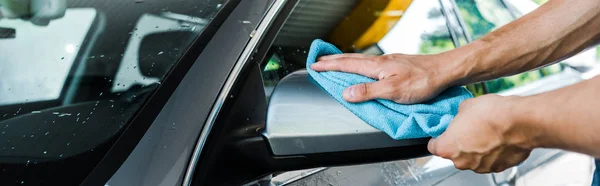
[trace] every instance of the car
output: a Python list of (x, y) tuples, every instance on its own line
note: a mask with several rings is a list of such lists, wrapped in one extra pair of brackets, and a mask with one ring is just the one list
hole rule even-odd
[[(430, 155), (426, 150), (427, 138), (396, 141), (360, 120), (312, 83), (304, 70), (308, 48), (312, 40), (321, 38), (331, 42), (345, 51), (379, 55), (391, 53), (430, 54), (446, 51), (466, 44), (536, 7), (520, 1), (498, 0), (424, 0), (420, 1), (400, 0), (378, 1), (344, 0), (277, 0), (255, 1), (228, 0), (176, 1), (146, 0), (125, 1), (109, 0), (74, 0), (66, 2), (65, 14), (41, 25), (26, 17), (0, 19), (0, 52), (0, 154), (0, 185), (308, 185), (312, 184), (357, 185), (489, 185), (512, 184), (522, 175), (556, 159), (567, 152), (551, 149), (536, 149), (527, 161), (502, 173), (480, 174), (455, 169), (452, 162)], [(488, 93), (507, 95), (530, 95), (566, 86), (593, 76), (594, 66), (587, 62), (570, 65), (568, 61), (562, 63), (511, 77), (465, 86), (477, 96)]]

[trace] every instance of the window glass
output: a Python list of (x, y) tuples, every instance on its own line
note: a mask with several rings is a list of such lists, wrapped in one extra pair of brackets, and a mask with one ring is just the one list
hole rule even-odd
[(416, 54), (435, 54), (455, 48), (444, 16), (438, 3), (433, 3), (430, 1), (414, 1), (406, 11), (404, 15), (390, 31), (378, 44), (385, 54), (393, 53)]
[[(465, 24), (468, 33), (472, 39), (477, 39), (498, 28), (516, 19), (513, 15), (501, 0), (456, 0), (456, 4), (460, 12), (460, 16)], [(558, 64), (508, 77), (506, 77), (484, 82), (487, 93), (497, 93), (533, 82), (545, 77), (562, 71), (564, 67)], [(511, 4), (516, 10), (529, 8), (527, 7), (520, 7), (528, 4), (520, 3), (522, 4)]]
[(464, 22), (468, 32), (471, 36), (473, 40), (477, 39), (486, 34), (496, 29), (513, 20), (514, 18), (504, 4), (499, 0), (455, 0), (456, 4), (459, 10), (460, 15)]
[[(0, 55), (0, 101), (0, 105), (14, 104), (20, 102), (50, 100), (58, 98), (74, 61), (79, 52), (76, 48), (79, 48), (86, 36), (97, 13), (94, 9), (76, 9), (68, 12), (63, 18), (55, 21), (51, 24), (45, 27), (40, 27), (22, 20), (0, 20), (0, 27), (13, 28), (18, 28), (18, 36), (13, 39), (6, 39), (0, 40), (0, 50), (5, 55)], [(69, 31), (59, 31), (66, 27), (70, 27)], [(45, 30), (53, 30), (57, 32), (49, 32)], [(33, 67), (40, 70), (31, 70)]]
[(155, 0), (133, 1), (75, 0), (56, 0), (67, 4), (65, 15), (45, 24), (33, 20), (12, 19), (0, 16), (0, 112), (0, 166), (2, 170), (0, 185), (78, 185), (103, 157), (149, 96), (157, 87), (211, 20), (228, 0), (203, 0), (199, 1), (181, 0), (176, 2)]

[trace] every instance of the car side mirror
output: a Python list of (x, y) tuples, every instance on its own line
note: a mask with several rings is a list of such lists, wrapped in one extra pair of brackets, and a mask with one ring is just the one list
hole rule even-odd
[[(401, 140), (394, 140), (383, 132), (372, 127), (356, 116), (333, 98), (311, 79), (305, 69), (291, 73), (278, 82), (271, 94), (268, 102), (264, 99), (265, 91), (260, 67), (256, 65), (249, 72), (247, 76), (240, 81), (238, 96), (228, 96), (232, 102), (225, 103), (223, 107), (228, 109), (216, 121), (214, 130), (221, 131), (212, 135), (215, 145), (203, 150), (204, 158), (198, 161), (214, 165), (202, 167), (196, 175), (198, 180), (221, 180), (227, 178), (232, 185), (244, 183), (273, 173), (311, 168), (363, 164), (399, 160), (411, 159), (430, 155), (427, 149), (428, 138)], [(213, 182), (208, 181), (207, 186)]]
[(400, 140), (394, 140), (385, 133), (370, 126), (352, 113), (339, 103), (311, 79), (305, 69), (289, 74), (279, 82), (273, 91), (267, 109), (266, 124), (264, 129), (260, 135), (267, 152), (258, 154), (256, 150), (250, 150), (246, 153), (257, 155), (263, 165), (272, 171), (294, 170), (326, 166), (333, 166), (370, 163), (397, 160), (410, 159), (430, 155), (427, 149), (428, 138)]
[(428, 153), (401, 153), (403, 147), (421, 146), (425, 151), (428, 138), (401, 140), (394, 140), (383, 132), (370, 126), (339, 103), (312, 80), (305, 69), (290, 74), (280, 81), (274, 90), (269, 103), (267, 112), (266, 125), (263, 135), (267, 141), (274, 155), (281, 156), (338, 152), (395, 148), (400, 151), (393, 154), (396, 159), (407, 159), (425, 155)]

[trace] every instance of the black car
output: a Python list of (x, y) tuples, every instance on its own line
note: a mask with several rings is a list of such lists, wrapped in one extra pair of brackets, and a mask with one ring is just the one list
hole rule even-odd
[[(341, 106), (312, 83), (303, 69), (311, 40), (319, 38), (331, 41), (345, 51), (380, 55), (390, 53), (429, 54), (443, 52), (466, 44), (490, 31), (519, 17), (527, 7), (504, 0), (477, 1), (473, 0), (399, 0), (377, 1), (342, 0), (323, 1), (317, 0), (129, 0), (50, 0), (40, 10), (59, 10), (64, 4), (64, 12), (40, 11), (11, 18), (6, 12), (15, 7), (10, 0), (0, 0), (0, 8), (4, 8), (5, 19), (0, 17), (0, 129), (0, 185), (270, 185), (309, 185), (313, 184), (358, 185), (486, 185), (513, 184), (518, 175), (533, 170), (542, 163), (551, 161), (565, 152), (548, 149), (535, 150), (530, 158), (521, 165), (498, 174), (479, 174), (455, 169), (452, 162), (429, 155), (426, 148), (427, 138), (396, 141), (366, 124)], [(515, 76), (466, 86), (476, 95), (495, 93), (507, 95), (522, 95), (538, 93), (569, 85), (584, 79), (582, 73), (564, 63)], [(46, 16), (49, 21), (39, 21), (39, 16)], [(343, 179), (330, 176), (344, 174)]]

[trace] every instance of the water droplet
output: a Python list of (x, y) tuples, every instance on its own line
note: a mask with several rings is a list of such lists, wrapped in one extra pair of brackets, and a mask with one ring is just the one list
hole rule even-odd
[(103, 92), (102, 92), (98, 95), (101, 96), (103, 95)]
[(59, 114), (58, 117), (71, 116), (71, 113), (61, 113), (63, 114)]
[(48, 132), (46, 132), (45, 135), (46, 136), (50, 133)]
[(41, 111), (33, 111), (30, 113), (37, 114), (41, 113)]
[(33, 138), (34, 137), (33, 133), (31, 136), (30, 134), (30, 138)]
[(22, 181), (21, 180), (20, 184), (24, 184), (26, 182)]
[(71, 144), (69, 143), (65, 144), (68, 146)]
[(250, 24), (251, 22), (246, 20), (241, 22), (245, 24)]
[(79, 114), (78, 112), (76, 116), (80, 116), (80, 112)]
[(162, 147), (166, 149), (168, 147), (166, 146)]
[(63, 154), (60, 154), (59, 157), (63, 157)]
[(30, 161), (31, 160), (27, 160), (26, 165), (27, 167), (29, 165)]
[(44, 151), (43, 154), (47, 154), (47, 151)]
[(154, 27), (157, 28), (159, 28), (159, 26)]
[(10, 148), (14, 150), (16, 148), (13, 146)]
[(105, 55), (101, 55), (100, 58), (103, 58), (104, 56)]
[(61, 60), (64, 60), (65, 57), (62, 57)]
[(161, 51), (156, 55), (161, 55), (165, 52)]

